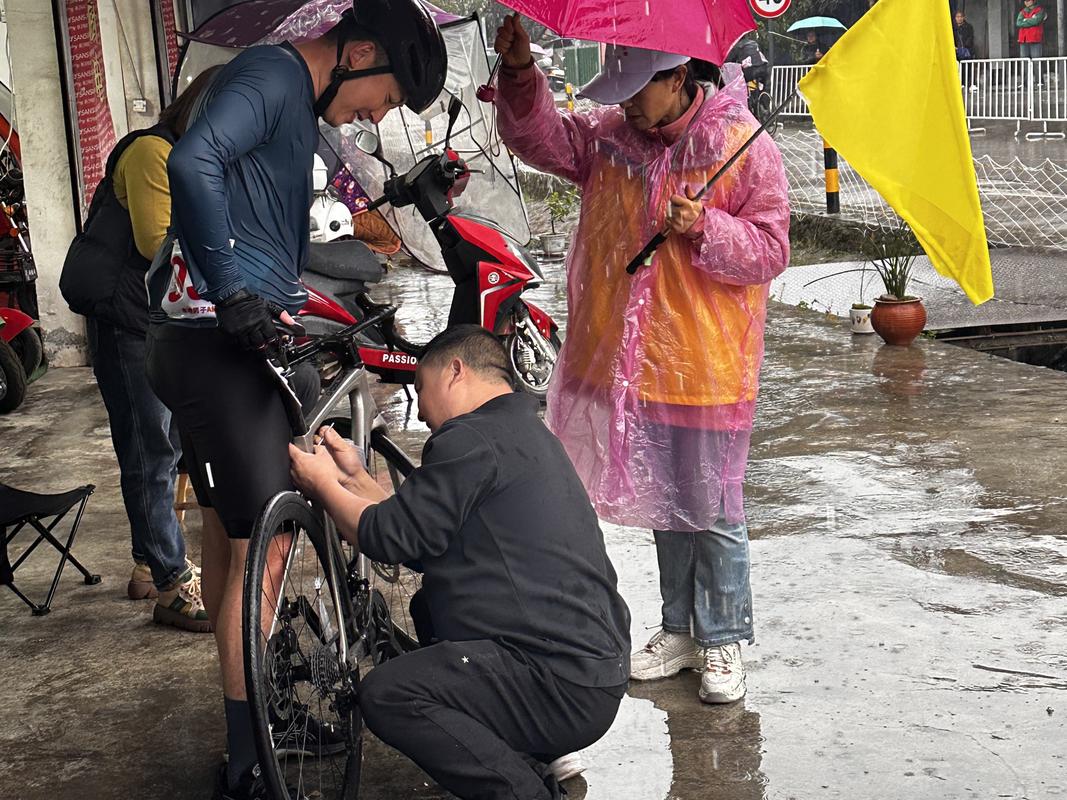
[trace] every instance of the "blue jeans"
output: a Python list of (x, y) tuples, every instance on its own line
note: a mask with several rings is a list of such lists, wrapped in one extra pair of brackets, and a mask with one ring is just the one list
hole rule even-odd
[(163, 589), (173, 584), (186, 570), (186, 546), (174, 509), (174, 487), (181, 450), (177, 430), (170, 413), (150, 389), (145, 372), (146, 344), (143, 336), (90, 317), (87, 321), (87, 336), (93, 369), (109, 418), (112, 442), (119, 462), (122, 496), (131, 527), (133, 559), (149, 565), (156, 588)]
[(749, 552), (747, 529), (744, 523), (726, 523), (721, 517), (709, 531), (699, 532), (654, 531), (660, 574), (660, 586), (662, 601), (662, 625), (665, 630), (677, 633), (691, 634), (700, 646), (709, 647), (747, 640), (750, 644), (754, 639)]
[(1019, 54), (1020, 58), (1041, 58), (1043, 51), (1043, 42), (1029, 43), (1020, 43), (1019, 45)]

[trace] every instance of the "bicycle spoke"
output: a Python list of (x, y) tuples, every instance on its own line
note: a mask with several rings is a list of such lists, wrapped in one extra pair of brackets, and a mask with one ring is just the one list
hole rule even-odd
[(259, 631), (248, 631), (261, 657), (250, 682), (250, 699), (256, 698), (262, 741), (270, 741), (274, 757), (259, 759), (277, 796), (280, 787), (289, 787), (302, 796), (334, 800), (352, 800), (358, 787), (360, 741), (352, 719), (354, 703), (347, 666), (340, 659), (340, 632), (346, 620), (330, 584), (330, 558), (321, 522), (315, 522), (306, 503), (293, 495), (292, 509), (297, 518), (279, 520), (269, 540), (256, 549), (255, 571), (261, 576), (258, 597)]

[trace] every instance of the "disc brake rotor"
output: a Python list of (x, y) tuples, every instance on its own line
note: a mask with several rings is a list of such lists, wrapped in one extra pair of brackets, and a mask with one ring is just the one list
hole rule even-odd
[(376, 562), (372, 562), (372, 569), (381, 579), (389, 583), (398, 583), (400, 576), (400, 569), (399, 565), (389, 565)]

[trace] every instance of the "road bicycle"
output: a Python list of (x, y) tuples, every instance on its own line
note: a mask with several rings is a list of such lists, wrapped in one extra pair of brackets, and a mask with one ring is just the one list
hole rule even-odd
[[(263, 509), (250, 538), (244, 586), (244, 659), (248, 694), (259, 756), (259, 775), (273, 798), (288, 800), (292, 797), (354, 800), (358, 797), (362, 760), (362, 719), (359, 708), (359, 677), (375, 665), (419, 647), (409, 603), (422, 584), (417, 565), (384, 565), (368, 559), (345, 542), (324, 510), (296, 491), (278, 493)], [(310, 452), (315, 430), (329, 424), (363, 450), (369, 472), (386, 490), (394, 492), (415, 465), (389, 436), (370, 391), (372, 373), (390, 381), (396, 373), (370, 357), (377, 350), (417, 359), (421, 351), (393, 331), (396, 306), (378, 306), (361, 323), (287, 347), (285, 364), (271, 363), (293, 432), (293, 443)], [(327, 379), (317, 405), (305, 416), (289, 382), (295, 366), (312, 361)], [(384, 332), (385, 345), (370, 345), (362, 333), (372, 327)]]

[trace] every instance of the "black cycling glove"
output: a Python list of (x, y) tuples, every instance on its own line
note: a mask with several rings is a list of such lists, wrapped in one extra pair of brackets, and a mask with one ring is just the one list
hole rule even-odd
[(275, 327), (270, 305), (259, 296), (242, 289), (216, 304), (216, 316), (220, 327), (235, 340), (244, 349), (254, 351), (268, 351), (273, 355), (279, 348), (279, 334)]

